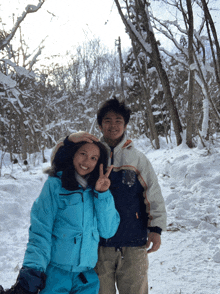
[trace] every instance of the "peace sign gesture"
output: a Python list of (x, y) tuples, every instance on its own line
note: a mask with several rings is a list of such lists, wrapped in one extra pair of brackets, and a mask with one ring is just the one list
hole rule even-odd
[(110, 186), (111, 183), (109, 178), (108, 178), (113, 168), (113, 165), (109, 166), (105, 175), (103, 172), (103, 164), (100, 164), (99, 171), (100, 169), (100, 174), (95, 186), (95, 190), (99, 192), (104, 192), (108, 190)]

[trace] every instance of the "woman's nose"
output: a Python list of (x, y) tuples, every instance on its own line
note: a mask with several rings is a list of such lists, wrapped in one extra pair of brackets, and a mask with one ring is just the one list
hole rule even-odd
[(83, 160), (84, 165), (85, 164), (88, 163), (88, 157), (84, 157)]

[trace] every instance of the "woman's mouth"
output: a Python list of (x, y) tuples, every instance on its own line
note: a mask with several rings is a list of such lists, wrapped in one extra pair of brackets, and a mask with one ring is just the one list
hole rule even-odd
[(84, 170), (88, 170), (88, 167), (87, 167), (80, 165), (80, 168)]

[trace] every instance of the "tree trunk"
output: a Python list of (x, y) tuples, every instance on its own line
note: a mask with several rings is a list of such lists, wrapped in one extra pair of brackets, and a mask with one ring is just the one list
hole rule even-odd
[(143, 94), (144, 99), (146, 104), (146, 110), (148, 121), (150, 132), (151, 141), (155, 140), (155, 148), (158, 149), (160, 148), (159, 140), (157, 130), (155, 124), (154, 117), (152, 112), (152, 108), (150, 102), (150, 94), (148, 89), (147, 86), (148, 85), (147, 80), (145, 75), (143, 75), (141, 70), (140, 65), (138, 58), (137, 50), (134, 42), (132, 40), (132, 45), (135, 58), (138, 69), (139, 77)]
[(19, 118), (19, 124), (20, 128), (19, 130), (19, 134), (21, 145), (22, 151), (21, 149), (22, 156), (22, 160), (26, 160), (27, 158), (27, 144), (25, 132), (24, 119), (23, 114), (22, 112)]
[(153, 31), (151, 26), (150, 28), (150, 21), (148, 15), (147, 16), (148, 10), (146, 2), (145, 0), (144, 4), (141, 0), (137, 0), (135, 4), (140, 6), (137, 10), (141, 13), (144, 28), (147, 33), (149, 42), (152, 49), (150, 53), (148, 49), (149, 45), (143, 39), (141, 35), (137, 32), (132, 24), (129, 19), (125, 17), (123, 13), (120, 5), (118, 0), (114, 0), (118, 9), (120, 15), (127, 29), (131, 39), (139, 44), (145, 54), (151, 58), (157, 71), (162, 84), (163, 89), (170, 113), (174, 128), (175, 136), (176, 134), (177, 145), (180, 145), (182, 141), (181, 132), (182, 134), (182, 128), (176, 106), (171, 93), (169, 81), (166, 73), (163, 68), (156, 40)]
[(123, 68), (123, 62), (122, 58), (121, 45), (121, 40), (119, 36), (117, 43), (116, 44), (118, 47), (119, 58), (120, 64), (120, 68), (121, 84), (121, 90), (123, 99), (125, 100), (124, 87), (124, 83)]
[[(201, 0), (203, 7), (204, 14), (207, 27), (208, 34), (211, 48), (215, 70), (216, 80), (218, 84), (218, 85), (220, 89), (220, 48), (218, 40), (217, 34), (214, 23), (212, 19), (211, 15), (209, 11), (208, 6), (205, 0)], [(214, 42), (216, 47), (217, 57), (217, 63), (216, 61), (215, 54), (213, 46), (213, 44), (209, 31), (209, 26), (207, 25), (210, 25), (212, 33), (214, 38)]]
[(189, 88), (188, 95), (188, 103), (187, 120), (186, 141), (187, 146), (191, 148), (193, 147), (192, 137), (193, 129), (193, 104), (194, 84), (194, 70), (192, 66), (194, 62), (193, 51), (193, 32), (194, 28), (193, 19), (193, 13), (191, 4), (191, 0), (187, 0), (188, 16), (189, 16), (188, 23), (189, 27), (188, 28), (188, 47), (189, 67), (189, 73), (188, 90)]
[(205, 97), (207, 97), (211, 106), (216, 119), (217, 119), (218, 123), (220, 123), (220, 115), (216, 106), (211, 96), (210, 97), (209, 89), (208, 85), (206, 81), (202, 70), (197, 57), (194, 51), (194, 57), (197, 65), (198, 71), (200, 75), (199, 75), (203, 84), (201, 85), (200, 86), (203, 92)]
[(202, 129), (201, 134), (204, 139), (207, 140), (208, 136), (209, 122), (209, 101), (207, 95), (204, 95), (203, 104), (203, 116)]

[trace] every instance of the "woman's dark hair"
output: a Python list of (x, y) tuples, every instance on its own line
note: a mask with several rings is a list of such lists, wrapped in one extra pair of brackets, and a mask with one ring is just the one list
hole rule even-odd
[[(72, 191), (78, 189), (79, 189), (78, 184), (75, 177), (75, 169), (73, 163), (73, 159), (75, 154), (79, 148), (86, 144), (91, 144), (85, 141), (81, 141), (83, 142), (75, 143), (70, 146), (63, 146), (59, 148), (56, 154), (52, 163), (52, 167), (44, 172), (52, 176), (57, 176), (57, 172), (61, 171), (63, 172), (61, 177), (62, 185), (65, 189)], [(93, 189), (99, 177), (99, 170), (100, 164), (103, 164), (103, 170), (105, 173), (107, 168), (108, 162), (108, 154), (106, 149), (104, 145), (100, 142), (92, 142), (99, 148), (100, 152), (100, 156), (96, 165), (93, 171), (89, 174), (88, 183)]]
[(124, 101), (120, 102), (119, 101), (115, 96), (114, 98), (106, 101), (97, 112), (97, 120), (100, 127), (102, 124), (103, 117), (109, 112), (112, 111), (123, 116), (125, 123), (125, 125), (127, 125), (129, 121), (131, 112), (130, 108), (126, 106)]

